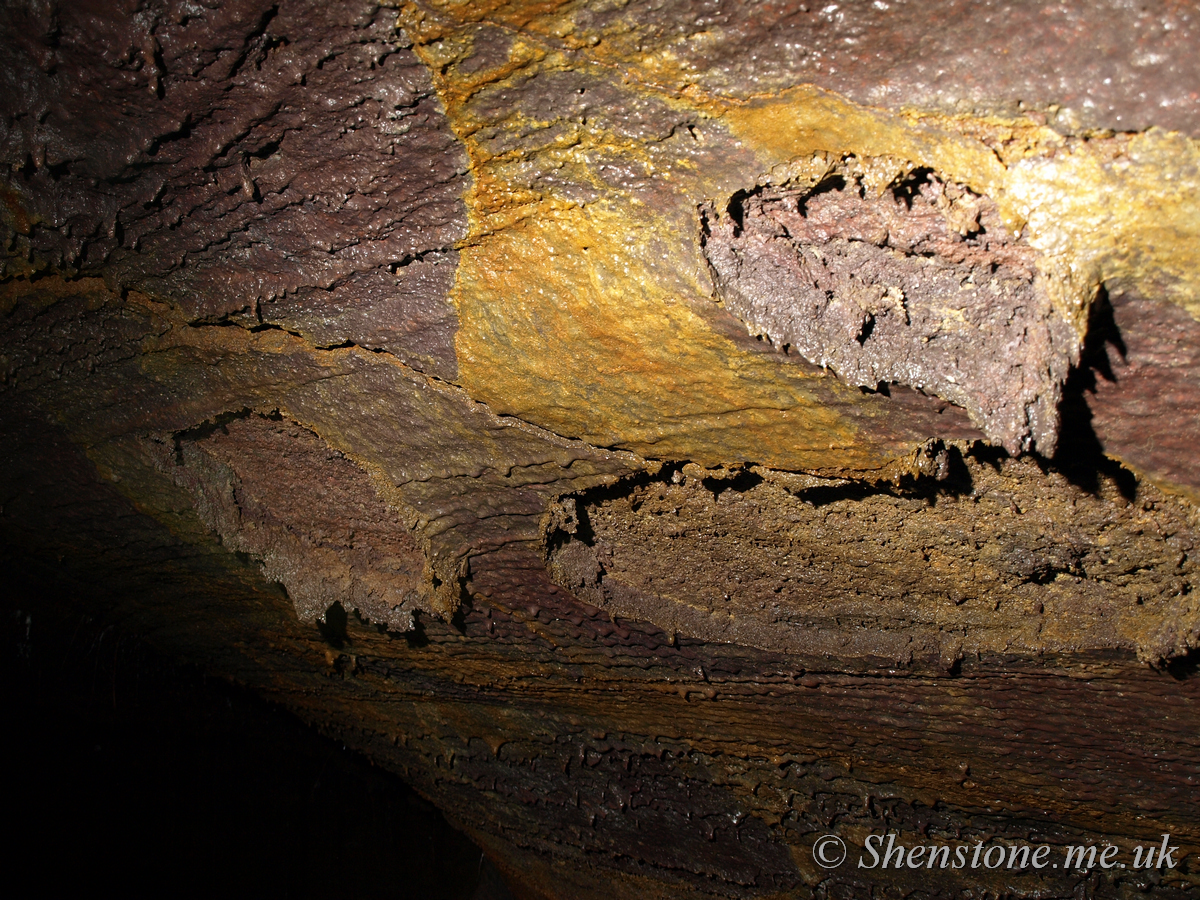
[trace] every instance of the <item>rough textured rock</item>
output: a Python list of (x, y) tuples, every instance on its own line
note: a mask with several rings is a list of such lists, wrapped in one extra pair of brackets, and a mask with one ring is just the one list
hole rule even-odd
[(936, 7), (910, 0), (845, 0), (835, 3), (739, 3), (734, 0), (646, 0), (619, 5), (585, 4), (576, 21), (627, 51), (635, 47), (645, 55), (647, 68), (675, 64), (706, 89), (724, 93), (780, 91), (798, 83), (815, 83), (864, 103), (899, 108), (933, 108), (982, 114), (1032, 112), (1066, 130), (1093, 128), (1133, 131), (1156, 125), (1198, 135), (1200, 101), (1194, 89), (1200, 74), (1194, 50), (1200, 26), (1193, 5), (1173, 2), (1136, 7), (1113, 0), (1083, 5), (1026, 0), (1015, 2), (939, 2)]
[[(214, 2), (206, 6), (150, 1), (119, 9), (72, 2), (3, 8), (0, 207), (0, 521), (6, 558), (86, 612), (121, 622), (163, 651), (244, 683), (403, 776), (484, 847), (524, 897), (1197, 897), (1200, 613), (1196, 599), (1200, 155), (1193, 11), (1185, 6), (974, 4), (409, 3)], [(832, 832), (854, 847), (888, 830), (904, 841), (1136, 846), (1173, 834), (1185, 860), (1173, 870), (885, 871), (817, 866), (813, 842)]]
[(193, 494), (198, 513), (227, 547), (262, 561), (264, 576), (285, 586), (302, 621), (316, 621), (335, 605), (399, 632), (412, 629), (415, 610), (433, 611), (434, 576), (426, 569), (425, 556), (412, 533), (414, 514), (405, 522), (380, 498), (367, 473), (304, 428), (270, 418), (251, 416), (205, 427), (177, 436), (173, 457), (162, 460), (162, 468)]
[(1059, 313), (1044, 282), (1054, 271), (1038, 270), (1038, 254), (1007, 233), (995, 203), (927, 172), (901, 172), (884, 185), (871, 184), (872, 163), (837, 166), (818, 158), (810, 184), (735, 195), (721, 212), (711, 206), (702, 211), (705, 247), (723, 305), (785, 352), (790, 349), (851, 383), (872, 389), (897, 382), (936, 395), (965, 408), (990, 438), (1013, 454), (1036, 447), (1050, 457), (1056, 448), (1062, 387), (1081, 345), (1068, 317)]
[(454, 313), (444, 302), (455, 261), (454, 242), (464, 234), (465, 159), (448, 129), (426, 71), (395, 27), (395, 14), (369, 3), (336, 4), (241, 1), (204, 9), (185, 2), (139, 4), (138, 10), (70, 3), (7, 9), (3, 94), (17, 101), (3, 116), (0, 157), (10, 170), (6, 190), (11, 224), (8, 271), (36, 270), (47, 265), (72, 272), (104, 272), (111, 282), (168, 297), (192, 319), (216, 322), (232, 315), (252, 325), (277, 324), (327, 346), (354, 343), (395, 353), (423, 370), (452, 378)]
[(1089, 401), (1086, 412), (1077, 404), (1075, 427), (1085, 432), (1090, 425), (1102, 447), (1121, 447), (1121, 457), (1137, 470), (1170, 473), (1169, 477), (1179, 484), (1193, 484), (1191, 456), (1200, 442), (1200, 323), (1174, 306), (1129, 293), (1116, 293), (1096, 324), (1093, 359), (1078, 377)]
[(1122, 494), (1129, 484), (1107, 481), (1091, 492), (1070, 484), (1061, 475), (991, 454), (976, 444), (964, 455), (957, 446), (939, 449), (936, 475), (906, 490), (746, 473), (723, 479), (694, 468), (620, 491), (599, 488), (596, 498), (567, 499), (574, 516), (551, 536), (551, 566), (563, 587), (623, 618), (646, 618), (671, 633), (786, 652), (806, 666), (822, 667), (835, 657), (841, 665), (883, 671), (907, 667), (952, 670), (966, 658), (1008, 653), (1044, 656), (1123, 648), (1156, 665), (1187, 653), (1192, 635), (1200, 632), (1200, 608), (1191, 596), (1197, 540), (1195, 509), (1142, 487), (1134, 504)]

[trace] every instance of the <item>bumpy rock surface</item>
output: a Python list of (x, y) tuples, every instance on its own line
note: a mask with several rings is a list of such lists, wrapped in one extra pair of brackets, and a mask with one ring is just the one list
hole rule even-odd
[[(250, 686), (406, 778), (485, 848), (525, 898), (1198, 896), (1200, 688), (1196, 548), (1200, 533), (1200, 86), (1191, 9), (1039, 4), (441, 3), (142, 2), (118, 9), (76, 2), (4, 7), (1, 68), (0, 517), (5, 559), (90, 614), (121, 621), (163, 651)], [(1124, 856), (1169, 832), (1183, 860), (1175, 869), (867, 870), (853, 864), (869, 833), (905, 843), (1116, 845)], [(825, 870), (812, 855), (822, 834), (846, 840), (851, 862)]]
[(1037, 270), (1038, 254), (1007, 234), (995, 203), (926, 172), (904, 174), (877, 193), (852, 164), (849, 172), (825, 171), (814, 185), (735, 195), (721, 215), (711, 207), (704, 212), (705, 246), (724, 306), (785, 352), (790, 349), (855, 385), (872, 388), (898, 383), (940, 396), (966, 409), (991, 439), (1014, 454), (1033, 447), (1050, 457), (1056, 448), (1062, 387), (1073, 363), (1078, 362), (1080, 340), (1042, 282), (1054, 274)]
[(276, 324), (322, 345), (359, 344), (396, 353), (420, 368), (452, 376), (454, 312), (443, 302), (455, 267), (454, 242), (465, 233), (465, 160), (432, 93), (429, 73), (394, 31), (395, 14), (368, 4), (275, 3), (241, 0), (200, 11), (187, 2), (151, 3), (136, 11), (68, 3), (9, 10), (0, 88), (17, 103), (5, 118), (0, 156), (11, 171), (6, 188), (14, 220), (7, 271), (18, 272), (48, 265), (71, 272), (103, 272), (116, 283), (172, 299), (193, 320), (217, 322), (232, 316), (251, 325)]
[[(1125, 503), (1116, 484), (1092, 493), (1027, 463), (1004, 459), (975, 445), (964, 454), (952, 445), (936, 457), (940, 476), (910, 489), (869, 488), (859, 483), (796, 482), (773, 473), (746, 473), (727, 480), (695, 470), (616, 491), (612, 487), (593, 492), (599, 496), (568, 500), (579, 524), (552, 537), (551, 567), (562, 585), (617, 615), (649, 619), (667, 631), (786, 652), (807, 666), (823, 667), (834, 657), (841, 665), (879, 671), (913, 666), (951, 671), (965, 659), (1008, 652), (1035, 654), (1072, 652), (1082, 647), (1121, 646), (1156, 664), (1187, 653), (1187, 632), (1200, 622), (1200, 611), (1190, 599), (1197, 536), (1191, 508), (1143, 489), (1138, 504)], [(1188, 625), (1175, 617), (1186, 608)]]

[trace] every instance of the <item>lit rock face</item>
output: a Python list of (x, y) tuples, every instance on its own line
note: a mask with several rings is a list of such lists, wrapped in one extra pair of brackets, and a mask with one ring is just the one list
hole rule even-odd
[(6, 187), (14, 234), (5, 271), (15, 274), (50, 267), (63, 272), (104, 272), (115, 283), (169, 299), (190, 321), (284, 327), (322, 346), (353, 343), (394, 353), (420, 369), (452, 377), (454, 315), (444, 302), (455, 264), (454, 244), (466, 231), (462, 198), (466, 162), (433, 94), (428, 71), (394, 30), (395, 14), (366, 5), (275, 4), (236, 1), (199, 13), (188, 3), (151, 4), (137, 13), (70, 2), (8, 13), (4, 95), (17, 100), (6, 120), (2, 153), (11, 170)]
[(775, 346), (835, 372), (842, 379), (869, 389), (896, 383), (936, 395), (966, 409), (988, 438), (1014, 454), (1037, 447), (1043, 455), (1052, 456), (1057, 444), (1062, 387), (1079, 356), (1080, 337), (1053, 304), (1054, 291), (1043, 282), (1055, 274), (1038, 268), (1039, 254), (1007, 234), (996, 203), (927, 172), (899, 172), (880, 191), (851, 160), (843, 173), (825, 163), (812, 183), (735, 195), (722, 214), (710, 206), (704, 213), (705, 247), (724, 305)]
[(1167, 831), (1193, 855), (1200, 850), (1197, 553), (1200, 483), (1200, 114), (1194, 16), (1107, 6), (844, 4), (325, 4), (247, 0), (204, 7), (156, 2), (125, 12), (69, 3), (3, 12), (3, 341), (0, 345), (0, 476), (6, 555), (85, 608), (127, 620), (168, 651), (250, 684), (403, 775), (481, 843), (532, 897), (958, 896), (982, 890), (1028, 896), (1194, 893), (1194, 863), (1152, 883), (1147, 873), (882, 871), (817, 867), (811, 846), (828, 832), (859, 848), (867, 834), (898, 831), (904, 841), (1156, 844)]

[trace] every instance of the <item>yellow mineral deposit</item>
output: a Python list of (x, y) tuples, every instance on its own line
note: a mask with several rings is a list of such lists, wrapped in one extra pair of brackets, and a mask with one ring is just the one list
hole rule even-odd
[[(715, 330), (705, 311), (713, 306), (713, 287), (700, 244), (696, 204), (725, 198), (817, 155), (876, 157), (928, 168), (996, 199), (1009, 225), (1042, 252), (1059, 285), (1061, 311), (1082, 333), (1097, 284), (1147, 284), (1200, 319), (1200, 148), (1195, 140), (1164, 132), (1067, 138), (1032, 121), (890, 112), (864, 107), (813, 87), (797, 87), (772, 96), (721, 96), (700, 90), (666, 45), (628, 34), (590, 34), (575, 23), (576, 3), (408, 4), (398, 18), (429, 65), (452, 126), (469, 151), (474, 182), (466, 198), (472, 227), (464, 242), (453, 298), (460, 318), (457, 346), (460, 383), (474, 399), (558, 433), (656, 458), (692, 459), (708, 466), (750, 461), (780, 470), (876, 471), (911, 455), (912, 445), (874, 432), (875, 400), (821, 373), (756, 352)], [(691, 115), (697, 142), (723, 146), (721, 162), (699, 165), (696, 155), (618, 135), (586, 121), (532, 122), (510, 115), (501, 128), (557, 126), (561, 133), (549, 147), (491, 155), (468, 103), (480, 90), (568, 66)], [(524, 153), (549, 155), (563, 179), (604, 191), (601, 199), (583, 203), (522, 179)], [(616, 151), (653, 173), (654, 195), (610, 188), (595, 171), (599, 150)], [(478, 27), (502, 28), (512, 35), (506, 60), (479, 71), (462, 71)]]

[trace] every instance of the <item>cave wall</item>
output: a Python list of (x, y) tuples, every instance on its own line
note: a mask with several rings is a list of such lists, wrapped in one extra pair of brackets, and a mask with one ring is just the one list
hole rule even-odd
[[(1200, 53), (1192, 6), (911, 3), (313, 3), (16, 4), (3, 9), (0, 515), (9, 561), (176, 656), (253, 688), (403, 776), (482, 846), (529, 897), (736, 897), (815, 896), (1194, 896), (1200, 888), (1197, 541), (1200, 530)], [(903, 841), (1146, 844), (1169, 832), (1186, 850), (1175, 870), (877, 871), (816, 866), (813, 842), (831, 832), (853, 846), (887, 830)]]

